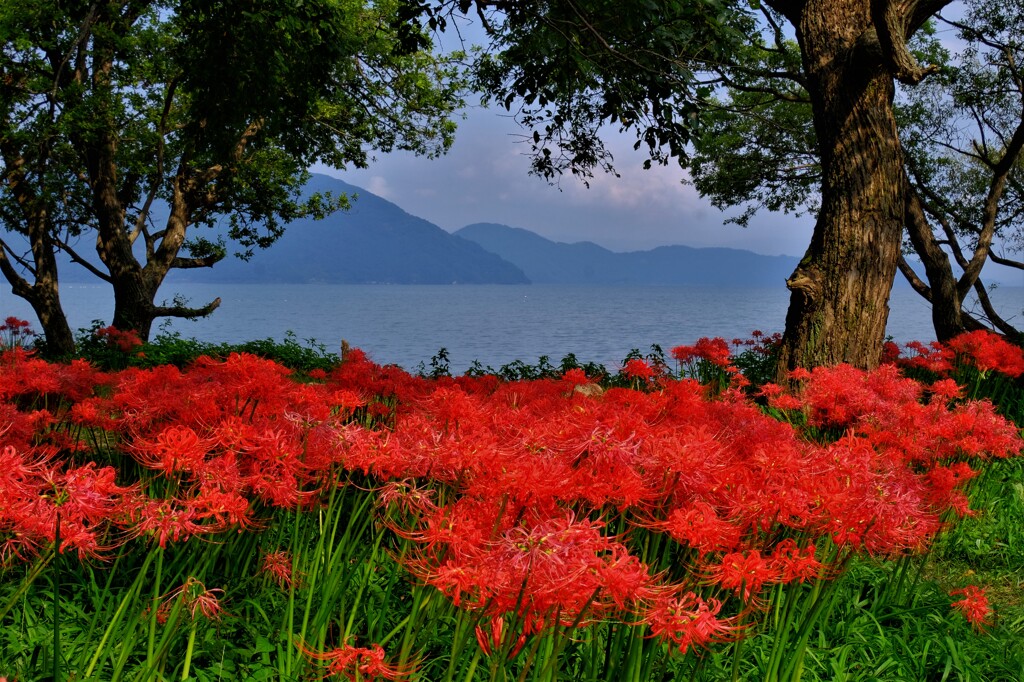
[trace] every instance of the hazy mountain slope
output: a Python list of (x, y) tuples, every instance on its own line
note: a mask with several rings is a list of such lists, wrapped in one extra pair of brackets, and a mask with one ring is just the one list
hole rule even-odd
[[(221, 282), (449, 284), (454, 283), (483, 283), (520, 284), (529, 282), (521, 270), (475, 243), (455, 236), (426, 220), (410, 215), (395, 204), (365, 190), (328, 176), (314, 175), (307, 187), (309, 191), (355, 194), (350, 211), (340, 211), (320, 221), (305, 219), (291, 223), (279, 241), (266, 250), (257, 250), (248, 263), (230, 255), (212, 268), (172, 272), (172, 281)], [(69, 263), (61, 268), (64, 281), (97, 281), (81, 268)], [(194, 234), (214, 238), (217, 232), (198, 228)]]
[(452, 235), (426, 220), (410, 215), (395, 204), (365, 190), (327, 176), (315, 175), (308, 186), (309, 191), (328, 191), (353, 195), (351, 210), (336, 213), (321, 221), (301, 220), (289, 225), (283, 237), (269, 249), (256, 253), (248, 264), (233, 258), (219, 264), (201, 278), (205, 281), (230, 281), (426, 284), (475, 283), (527, 283), (527, 279), (519, 269), (472, 242)]
[(527, 230), (491, 223), (476, 223), (457, 230), (456, 235), (472, 241), (519, 267), (533, 283), (569, 283), (726, 286), (782, 286), (797, 264), (797, 258), (782, 256), (766, 256), (743, 250), (723, 248), (695, 248), (683, 246), (667, 246), (645, 251), (615, 253), (589, 242), (568, 244), (549, 240)]

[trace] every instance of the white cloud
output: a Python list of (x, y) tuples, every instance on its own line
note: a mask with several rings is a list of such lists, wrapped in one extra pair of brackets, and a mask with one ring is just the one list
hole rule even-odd
[(392, 189), (388, 181), (383, 177), (379, 175), (373, 175), (364, 186), (370, 192), (390, 201), (394, 201), (395, 197)]

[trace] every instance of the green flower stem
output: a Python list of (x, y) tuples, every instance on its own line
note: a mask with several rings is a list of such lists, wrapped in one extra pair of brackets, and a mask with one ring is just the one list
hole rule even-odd
[(55, 533), (54, 555), (52, 578), (53, 616), (53, 656), (52, 679), (56, 682), (60, 681), (60, 658), (61, 654), (60, 631), (60, 581), (61, 563), (59, 554), (61, 541), (60, 530), (60, 513), (58, 509), (56, 516)]
[(147, 655), (148, 659), (152, 660), (155, 648), (155, 641), (157, 626), (157, 613), (160, 604), (161, 590), (161, 583), (163, 568), (164, 548), (157, 546), (154, 551), (157, 556), (157, 564), (151, 600), (148, 637), (147, 646)]
[(13, 607), (19, 602), (35, 581), (51, 563), (55, 556), (51, 553), (47, 553), (45, 556), (40, 558), (34, 565), (13, 595), (0, 608), (0, 620), (2, 620)]
[[(142, 583), (154, 558), (158, 556), (158, 552), (149, 552), (133, 582), (123, 597), (102, 636), (84, 674), (84, 679), (90, 679), (101, 656), (104, 652), (106, 645), (130, 606), (134, 605), (138, 594), (141, 590)], [(128, 651), (131, 647), (127, 645), (127, 638), (123, 638), (120, 645)]]
[(195, 640), (197, 627), (195, 619), (193, 618), (190, 628), (182, 674), (180, 679), (183, 681), (188, 680), (192, 658), (194, 650)]

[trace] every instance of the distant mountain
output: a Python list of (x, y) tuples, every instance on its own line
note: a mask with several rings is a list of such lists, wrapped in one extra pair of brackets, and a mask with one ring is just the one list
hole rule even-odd
[(786, 256), (766, 256), (743, 250), (724, 248), (697, 248), (682, 246), (664, 246), (652, 250), (621, 253), (611, 251), (590, 242), (564, 243), (551, 241), (525, 229), (490, 223), (475, 223), (458, 230), (455, 235), (474, 242), (520, 268), (534, 284), (629, 284), (652, 285), (694, 285), (714, 287), (747, 286), (782, 286), (798, 263), (798, 258)]
[(472, 242), (453, 235), (428, 221), (411, 215), (392, 203), (363, 189), (328, 176), (314, 175), (306, 189), (310, 192), (346, 193), (353, 198), (350, 211), (340, 211), (322, 220), (302, 219), (288, 225), (283, 236), (268, 249), (258, 250), (249, 262), (230, 256), (210, 269), (176, 272), (175, 281), (308, 283), (475, 284), (514, 284), (529, 283), (520, 269)]

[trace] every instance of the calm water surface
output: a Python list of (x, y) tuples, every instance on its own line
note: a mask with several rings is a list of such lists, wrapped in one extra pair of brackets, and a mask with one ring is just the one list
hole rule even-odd
[[(361, 285), (270, 285), (176, 284), (174, 290), (199, 306), (220, 295), (223, 304), (209, 319), (197, 321), (175, 320), (170, 328), (200, 340), (233, 342), (270, 337), (281, 340), (289, 330), (302, 339), (314, 339), (336, 353), (342, 338), (366, 351), (375, 362), (398, 364), (411, 370), (426, 362), (443, 346), (448, 350), (453, 371), (464, 371), (474, 359), (495, 367), (519, 359), (531, 362), (546, 354), (555, 362), (571, 351), (581, 360), (616, 366), (633, 347), (646, 351), (654, 343), (667, 350), (706, 335), (745, 339), (756, 328), (768, 333), (782, 330), (789, 296), (785, 289), (709, 289), (685, 287), (600, 287), (540, 285), (506, 286), (499, 285), (419, 286)], [(888, 333), (898, 341), (934, 339), (928, 305), (911, 290), (894, 291)], [(113, 310), (108, 287), (70, 284), (62, 287), (62, 297), (73, 328), (88, 327), (93, 319), (109, 321)], [(5, 291), (0, 299), (0, 313), (35, 321), (29, 306)], [(1024, 289), (1003, 289), (999, 295), (1018, 310), (1024, 305)]]

